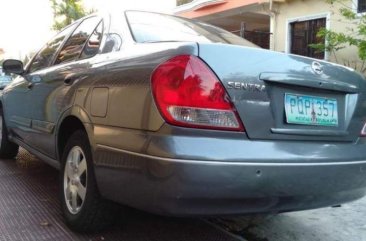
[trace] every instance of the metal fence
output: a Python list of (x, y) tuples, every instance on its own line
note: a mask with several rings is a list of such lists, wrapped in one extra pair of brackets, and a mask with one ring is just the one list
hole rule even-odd
[(268, 32), (258, 31), (238, 30), (236, 31), (232, 31), (232, 33), (233, 33), (240, 36), (253, 43), (265, 49), (270, 49), (270, 37), (272, 33)]

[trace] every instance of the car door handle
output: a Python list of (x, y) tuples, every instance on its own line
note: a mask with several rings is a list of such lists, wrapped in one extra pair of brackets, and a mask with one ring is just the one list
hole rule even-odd
[(65, 77), (64, 82), (65, 85), (72, 85), (73, 83), (76, 79), (75, 77)]
[(27, 87), (28, 89), (32, 89), (36, 83), (37, 84), (40, 83), (42, 80), (41, 76), (37, 75), (33, 75), (35, 76), (31, 76), (28, 80), (28, 84)]
[(34, 85), (34, 83), (33, 82), (29, 82), (27, 86), (28, 89), (32, 89)]
[(34, 86), (38, 84), (38, 83), (33, 82), (29, 82), (27, 86), (28, 89), (32, 89)]
[(67, 75), (64, 79), (64, 84), (67, 85), (71, 85), (81, 76), (79, 75)]

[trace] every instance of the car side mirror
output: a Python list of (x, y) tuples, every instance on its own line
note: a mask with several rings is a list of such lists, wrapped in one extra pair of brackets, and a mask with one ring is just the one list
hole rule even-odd
[(2, 65), (3, 69), (3, 71), (7, 74), (13, 74), (22, 75), (24, 73), (24, 69), (23, 64), (21, 61), (13, 59), (7, 59), (9, 60), (5, 60)]

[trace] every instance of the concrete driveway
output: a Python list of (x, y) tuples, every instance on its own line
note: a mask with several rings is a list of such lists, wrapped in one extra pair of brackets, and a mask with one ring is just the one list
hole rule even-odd
[(242, 237), (249, 241), (366, 241), (366, 197), (364, 199), (335, 208), (327, 208), (308, 211), (296, 212), (257, 218), (253, 221), (248, 221), (248, 218), (243, 217), (231, 218), (221, 218), (211, 219), (211, 221), (217, 224), (226, 230)]

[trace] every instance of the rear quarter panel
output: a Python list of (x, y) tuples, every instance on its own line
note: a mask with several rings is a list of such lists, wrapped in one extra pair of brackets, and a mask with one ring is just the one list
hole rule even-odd
[[(158, 65), (167, 60), (175, 56), (183, 54), (198, 55), (198, 48), (196, 43), (148, 43), (146, 44), (135, 44), (124, 49), (117, 53), (112, 54), (103, 62), (94, 76), (86, 82), (90, 83), (90, 88), (85, 103), (85, 107), (90, 115), (91, 121), (95, 125), (121, 127), (131, 129), (152, 131), (156, 131), (162, 126), (164, 122), (157, 109), (154, 102), (150, 87), (150, 82), (151, 74)], [(74, 100), (78, 101), (78, 95)], [(98, 109), (95, 105), (99, 105)]]

